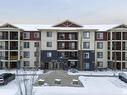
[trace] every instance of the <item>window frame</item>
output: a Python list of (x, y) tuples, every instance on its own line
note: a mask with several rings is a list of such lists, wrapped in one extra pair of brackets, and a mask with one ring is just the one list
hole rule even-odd
[(45, 36), (49, 37), (52, 37), (52, 33), (53, 32), (49, 31), (45, 34), (48, 34)]
[[(90, 57), (90, 53), (88, 52), (84, 52), (83, 57), (85, 59), (89, 59)], [(86, 57), (87, 54), (88, 57)]]
[[(30, 52), (28, 51), (24, 51), (23, 54), (23, 58), (30, 58)], [(28, 56), (25, 55), (25, 53), (28, 53)]]
[(34, 33), (34, 38), (40, 38), (40, 34), (37, 32)]
[(104, 35), (101, 31), (99, 34), (99, 31), (96, 35), (98, 40), (99, 39), (103, 39), (104, 37)]
[[(90, 49), (90, 43), (91, 42), (83, 42), (83, 49)], [(86, 43), (86, 48), (85, 46), (84, 48), (85, 44)], [(87, 48), (87, 43), (88, 43), (88, 47)]]
[[(47, 42), (47, 46), (46, 44), (47, 47), (52, 47), (52, 42)], [(50, 43), (50, 44), (49, 45), (49, 43)]]
[[(103, 52), (97, 52), (97, 58), (103, 58)], [(100, 55), (101, 55), (101, 56), (100, 57)]]
[(83, 38), (85, 39), (89, 39), (90, 37), (90, 32), (83, 32)]
[(34, 47), (39, 47), (39, 42), (34, 42)]
[[(23, 42), (23, 48), (30, 48), (30, 42)], [(27, 44), (26, 45), (26, 43), (27, 43)], [(29, 47), (26, 47), (27, 46)]]
[[(103, 42), (97, 42), (97, 49), (103, 49)], [(100, 46), (100, 44), (101, 44), (101, 45)]]
[(30, 39), (30, 32), (23, 32), (23, 39)]
[[(97, 67), (103, 67), (103, 61), (97, 61)], [(100, 66), (100, 64), (101, 64), (101, 65)]]
[(47, 58), (52, 57), (52, 52), (47, 52), (46, 55), (46, 57), (49, 57)]
[[(23, 62), (23, 66), (25, 67), (29, 67), (30, 65), (30, 61), (24, 61)], [(24, 63), (26, 62), (27, 64)], [(27, 62), (28, 62), (29, 63), (27, 63)]]

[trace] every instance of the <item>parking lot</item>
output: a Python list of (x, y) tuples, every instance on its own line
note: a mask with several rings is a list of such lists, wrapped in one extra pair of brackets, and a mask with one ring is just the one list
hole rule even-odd
[[(83, 87), (82, 83), (80, 82), (78, 78), (80, 76), (74, 75), (76, 76), (69, 75), (68, 76), (67, 71), (59, 70), (52, 70), (54, 71), (50, 71), (44, 74), (39, 76), (38, 80), (41, 79), (45, 80), (46, 85), (51, 86), (61, 86), (76, 87)], [(56, 84), (55, 81), (55, 80), (59, 80), (62, 82), (60, 84)], [(75, 81), (78, 80), (78, 84), (75, 85), (71, 82), (73, 82), (74, 79)]]

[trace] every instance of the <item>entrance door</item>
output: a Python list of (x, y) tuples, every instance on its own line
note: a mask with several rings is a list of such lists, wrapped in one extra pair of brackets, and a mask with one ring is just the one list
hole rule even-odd
[(90, 63), (84, 63), (85, 70), (89, 70), (90, 68)]
[(53, 69), (58, 69), (58, 64), (55, 62), (51, 63), (53, 64)]
[(48, 69), (49, 67), (49, 63), (44, 63), (44, 69)]

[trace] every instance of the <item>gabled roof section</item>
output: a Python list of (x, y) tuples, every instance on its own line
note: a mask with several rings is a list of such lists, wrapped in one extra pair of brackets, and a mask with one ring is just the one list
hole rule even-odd
[(1, 24), (0, 28), (19, 28), (11, 24), (7, 23), (2, 25)]
[(68, 20), (67, 20), (63, 22), (52, 27), (82, 27), (82, 26)]
[(123, 24), (120, 25), (113, 28), (127, 28), (127, 25)]

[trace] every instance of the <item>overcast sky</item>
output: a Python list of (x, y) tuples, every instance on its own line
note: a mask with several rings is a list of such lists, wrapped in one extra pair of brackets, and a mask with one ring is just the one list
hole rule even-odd
[(80, 24), (115, 24), (127, 23), (127, 0), (0, 0), (0, 23), (23, 23), (50, 24), (56, 24), (67, 19), (71, 20)]

